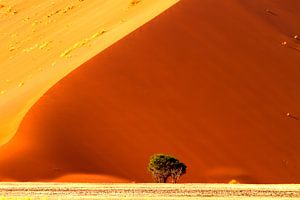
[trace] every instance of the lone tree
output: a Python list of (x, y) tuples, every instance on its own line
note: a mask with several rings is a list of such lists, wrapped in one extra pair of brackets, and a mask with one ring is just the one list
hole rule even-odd
[(169, 177), (171, 177), (173, 183), (176, 183), (179, 179), (180, 177), (186, 173), (186, 168), (187, 168), (185, 164), (180, 162), (179, 160), (174, 157), (169, 155), (159, 154), (154, 154), (150, 159), (150, 161), (148, 165), (148, 170), (152, 175), (156, 183), (166, 183)]

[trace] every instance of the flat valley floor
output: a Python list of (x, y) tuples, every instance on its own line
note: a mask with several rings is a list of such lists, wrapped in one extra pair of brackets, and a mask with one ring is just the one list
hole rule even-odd
[(16, 199), (20, 200), (23, 199), (30, 200), (41, 199), (45, 200), (56, 199), (54, 200), (63, 199), (136, 199), (145, 199), (149, 200), (156, 199), (202, 199), (206, 200), (227, 199), (234, 199), (259, 200), (264, 199), (293, 200), (300, 199), (300, 184), (276, 185), (251, 185), (237, 184), (233, 185), (227, 184), (134, 184), (100, 184), (78, 183), (19, 183), (15, 182), (7, 183), (4, 182), (0, 184), (0, 199)]

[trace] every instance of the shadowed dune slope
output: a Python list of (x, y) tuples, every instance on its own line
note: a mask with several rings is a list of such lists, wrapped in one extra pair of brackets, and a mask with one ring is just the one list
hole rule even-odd
[[(54, 180), (61, 176), (68, 177), (68, 174), (95, 174), (118, 177), (137, 182), (152, 181), (145, 168), (151, 154), (163, 152), (175, 155), (188, 165), (188, 173), (182, 181), (189, 182), (227, 182), (232, 179), (247, 183), (300, 183), (300, 143), (299, 139), (300, 127), (300, 40), (293, 37), (300, 33), (300, 3), (295, 0), (275, 1), (245, 0), (241, 1), (233, 0), (224, 1), (214, 0), (184, 0), (155, 19), (87, 62), (51, 88), (27, 114), (15, 138), (0, 150), (0, 177), (8, 179), (23, 180)], [(72, 181), (76, 180), (76, 175), (70, 175)]]

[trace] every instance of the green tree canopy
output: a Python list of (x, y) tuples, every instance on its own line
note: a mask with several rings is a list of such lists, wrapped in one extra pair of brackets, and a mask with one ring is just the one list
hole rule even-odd
[(169, 155), (159, 154), (154, 154), (150, 159), (150, 161), (148, 165), (148, 170), (152, 175), (155, 181), (155, 182), (162, 183), (166, 183), (169, 177), (171, 178), (173, 183), (176, 183), (181, 176), (186, 173), (186, 165), (178, 160), (178, 159), (174, 157)]

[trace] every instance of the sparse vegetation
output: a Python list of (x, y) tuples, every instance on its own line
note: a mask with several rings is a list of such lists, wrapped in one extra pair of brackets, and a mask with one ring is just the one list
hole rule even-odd
[(241, 185), (237, 184), (229, 187), (223, 184), (169, 184), (115, 184), (100, 184), (78, 183), (46, 183), (13, 182), (9, 183), (0, 183), (1, 193), (0, 200), (59, 200), (57, 199), (72, 200), (84, 199), (93, 200), (106, 200), (110, 199), (119, 200), (166, 200), (199, 199), (214, 200), (218, 199), (227, 200), (259, 200), (263, 199), (272, 200), (299, 200), (299, 185), (295, 184), (285, 184), (281, 185), (277, 184), (267, 185)]
[(229, 181), (228, 184), (239, 184), (239, 181), (235, 180), (237, 179), (233, 179)]
[(148, 165), (148, 170), (152, 175), (155, 182), (160, 183), (166, 183), (168, 180), (169, 177), (173, 183), (176, 183), (179, 179), (180, 177), (186, 173), (186, 165), (178, 160), (178, 159), (174, 157), (169, 155), (159, 154), (154, 154), (150, 159), (150, 161)]
[(136, 5), (142, 1), (140, 0), (132, 0), (131, 3), (132, 6)]

